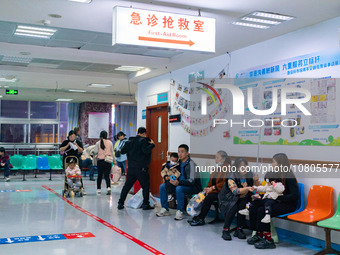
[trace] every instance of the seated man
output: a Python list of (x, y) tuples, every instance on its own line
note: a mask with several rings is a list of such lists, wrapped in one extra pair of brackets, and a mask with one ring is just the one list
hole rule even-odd
[[(189, 152), (189, 146), (183, 144), (178, 147), (178, 152), (180, 167), (181, 174), (178, 179), (174, 180), (170, 179), (170, 183), (176, 187), (177, 209), (175, 220), (182, 220), (185, 209), (185, 195), (195, 194), (202, 191), (201, 183), (199, 178), (195, 178), (195, 165), (194, 161), (190, 159)], [(158, 217), (166, 216), (170, 215), (169, 211), (168, 196), (166, 188), (165, 183), (160, 185), (160, 196), (162, 208), (157, 214)]]
[(10, 173), (10, 163), (9, 156), (6, 154), (5, 149), (4, 147), (0, 147), (0, 168), (4, 168), (5, 170), (4, 174), (6, 183), (7, 182), (10, 181), (9, 175)]
[(82, 163), (82, 167), (84, 168), (88, 168), (90, 172), (89, 175), (90, 181), (95, 181), (94, 176), (93, 158), (93, 153), (95, 145), (94, 145), (87, 147), (83, 152), (83, 153), (81, 157)]

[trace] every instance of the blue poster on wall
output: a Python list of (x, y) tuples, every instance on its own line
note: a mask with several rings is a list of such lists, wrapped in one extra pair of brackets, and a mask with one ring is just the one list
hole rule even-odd
[(142, 110), (142, 119), (146, 119), (146, 110)]
[(166, 92), (164, 93), (158, 94), (157, 97), (157, 104), (164, 103), (168, 102), (168, 92)]

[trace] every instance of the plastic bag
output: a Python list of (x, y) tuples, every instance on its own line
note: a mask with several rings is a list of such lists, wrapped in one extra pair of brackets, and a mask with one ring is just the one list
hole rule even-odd
[(188, 204), (186, 209), (188, 214), (193, 217), (198, 215), (200, 214), (204, 199), (205, 199), (205, 193), (203, 192), (201, 192), (195, 195), (195, 196), (191, 198)]
[(142, 189), (139, 190), (139, 191), (128, 200), (126, 206), (129, 208), (137, 209), (141, 207), (143, 202), (143, 198)]
[[(126, 206), (129, 208), (137, 209), (141, 207), (143, 203), (143, 193), (141, 188), (139, 191), (128, 200)], [(150, 192), (149, 197), (149, 202), (150, 206), (154, 206), (156, 204), (156, 200), (152, 195)]]
[(121, 177), (121, 168), (116, 165), (114, 165), (113, 167), (112, 165), (111, 172), (111, 183), (114, 184), (118, 184), (119, 181)]

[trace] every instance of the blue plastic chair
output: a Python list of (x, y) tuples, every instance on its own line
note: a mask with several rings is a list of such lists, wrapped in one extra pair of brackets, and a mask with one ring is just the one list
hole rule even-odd
[(44, 157), (39, 157), (41, 156), (37, 157), (37, 169), (40, 170), (50, 170), (50, 179), (48, 180), (52, 180), (51, 177), (52, 170), (50, 169), (48, 161), (48, 157), (42, 156)]
[(286, 217), (286, 216), (298, 213), (304, 210), (304, 184), (300, 183), (298, 183), (299, 189), (299, 196), (298, 203), (296, 211), (282, 215), (281, 215), (277, 217), (283, 218), (281, 217)]

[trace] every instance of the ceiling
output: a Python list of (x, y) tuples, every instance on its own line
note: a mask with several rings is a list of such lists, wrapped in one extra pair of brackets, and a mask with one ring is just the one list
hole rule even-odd
[[(119, 103), (123, 101), (135, 102), (135, 94), (138, 82), (229, 52), (272, 38), (339, 16), (340, 10), (340, 1), (328, 0), (315, 0), (303, 1), (289, 0), (283, 1), (261, 0), (185, 0), (168, 0), (148, 1), (142, 0), (130, 1), (94, 0), (89, 4), (84, 4), (62, 0), (0, 0), (0, 76), (14, 76), (18, 78), (18, 82), (12, 83), (0, 82), (0, 94), (2, 94), (4, 85), (14, 89), (19, 89), (19, 95), (15, 96), (6, 95), (2, 99), (53, 101), (58, 98), (71, 98), (76, 102), (90, 101)], [(112, 8), (117, 5), (122, 6), (163, 11), (193, 15), (197, 15), (200, 8), (202, 17), (211, 17), (216, 19), (216, 53), (204, 53), (175, 50), (126, 46), (111, 46), (112, 22)], [(235, 26), (230, 23), (255, 10), (271, 12), (294, 16), (295, 19), (265, 30)], [(50, 39), (39, 39), (14, 36), (14, 32), (18, 24), (42, 26), (57, 28), (56, 34)], [(148, 73), (120, 71), (114, 69), (123, 65), (147, 67)], [(114, 85), (107, 89), (89, 88), (89, 83), (106, 83)], [(85, 89), (88, 93), (70, 93), (68, 89)], [(59, 14), (62, 18), (53, 18), (48, 14)]]

